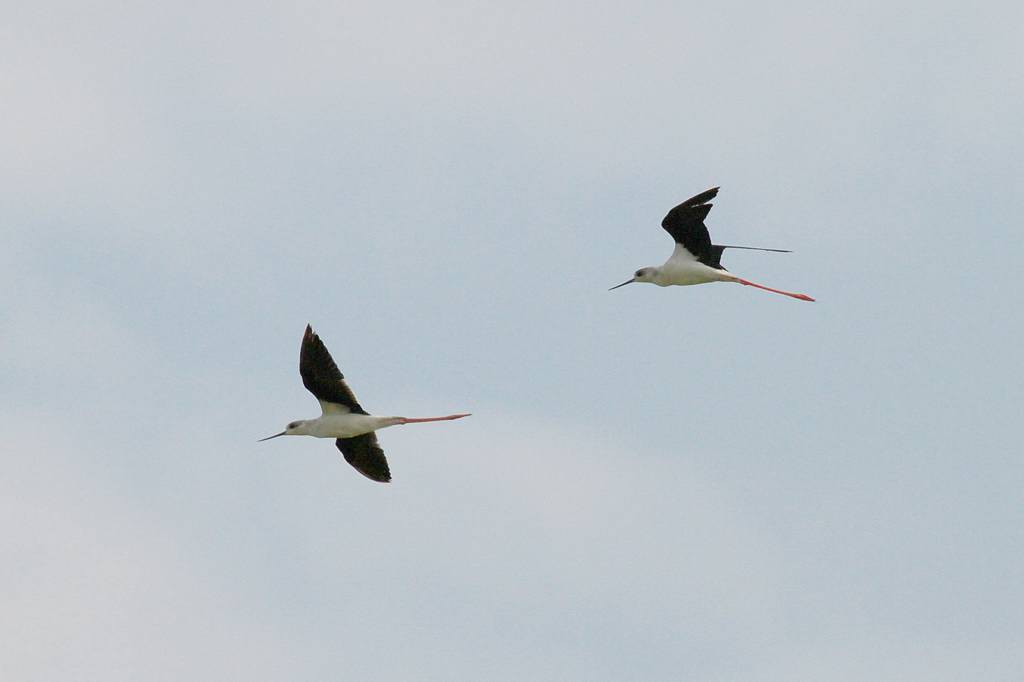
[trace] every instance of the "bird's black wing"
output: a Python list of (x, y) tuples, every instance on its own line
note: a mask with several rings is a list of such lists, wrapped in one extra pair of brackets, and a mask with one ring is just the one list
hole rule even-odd
[(725, 249), (731, 249), (754, 250), (779, 253), (791, 253), (792, 251), (788, 250), (769, 248), (741, 246), (729, 245), (711, 245), (711, 262), (707, 263), (713, 267), (719, 268), (725, 270), (725, 269), (720, 263), (721, 256)]
[(358, 402), (319, 336), (313, 332), (311, 326), (307, 325), (302, 342), (300, 354), (300, 373), (305, 387), (320, 401), (343, 405), (354, 413), (367, 414)]
[(704, 222), (712, 206), (709, 201), (717, 195), (719, 188), (714, 187), (683, 202), (669, 211), (662, 222), (662, 227), (672, 236), (676, 243), (682, 246), (701, 262), (712, 267), (720, 267), (718, 260), (721, 254), (713, 254), (710, 236)]
[(374, 432), (370, 432), (356, 437), (336, 439), (336, 445), (347, 462), (363, 475), (377, 482), (389, 482), (391, 477), (387, 461)]
[(712, 245), (711, 247), (709, 260), (706, 264), (719, 269), (726, 270), (720, 263), (721, 257), (726, 247), (721, 245)]

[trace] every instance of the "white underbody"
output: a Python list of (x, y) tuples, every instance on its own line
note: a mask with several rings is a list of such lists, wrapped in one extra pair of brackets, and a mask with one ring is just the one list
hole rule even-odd
[(652, 281), (659, 286), (682, 285), (692, 285), (720, 281), (726, 281), (733, 282), (738, 281), (738, 277), (724, 270), (708, 266), (702, 263), (682, 246), (677, 244), (672, 255), (657, 271)]
[(317, 419), (306, 422), (309, 430), (308, 435), (321, 438), (350, 438), (364, 434), (399, 423), (395, 417), (383, 417), (352, 413), (343, 414), (326, 414)]
[(402, 423), (402, 417), (383, 417), (350, 412), (347, 408), (341, 405), (321, 401), (323, 413), (319, 418), (303, 421), (294, 429), (289, 430), (289, 434), (300, 435), (308, 435), (320, 438), (350, 438)]

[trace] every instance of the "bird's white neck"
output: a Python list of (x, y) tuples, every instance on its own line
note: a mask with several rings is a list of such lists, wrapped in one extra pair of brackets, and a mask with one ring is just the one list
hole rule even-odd
[(652, 283), (662, 287), (667, 286), (670, 282), (670, 278), (669, 274), (664, 267), (649, 266), (641, 269), (642, 275), (635, 278), (635, 281), (639, 283)]

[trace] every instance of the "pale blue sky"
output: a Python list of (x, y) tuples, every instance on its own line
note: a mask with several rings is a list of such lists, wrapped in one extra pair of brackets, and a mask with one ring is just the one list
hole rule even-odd
[[(0, 27), (0, 328), (5, 476), (1, 476), (0, 677), (19, 680), (336, 679), (385, 680), (1018, 680), (1024, 678), (1024, 468), (1018, 434), (1024, 391), (1020, 221), (1024, 172), (1024, 12), (1018, 3), (787, 3), (753, 10), (747, 3), (396, 4), (36, 3), (8, 10)], [(254, 441), (319, 410), (297, 377), (298, 344), (307, 321), (319, 331), (366, 408), (383, 414), (475, 413), (471, 419), (382, 432), (395, 482), (376, 486), (348, 468), (329, 440)], [(671, 205), (714, 184), (723, 186), (708, 222), (716, 241), (795, 249), (795, 254), (727, 253), (726, 266), (756, 281), (817, 296), (813, 305), (733, 285), (605, 290), (672, 250), (658, 222)]]

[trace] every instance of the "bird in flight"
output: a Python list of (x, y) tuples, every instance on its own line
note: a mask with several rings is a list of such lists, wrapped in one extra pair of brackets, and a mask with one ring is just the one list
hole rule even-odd
[(673, 238), (676, 244), (673, 253), (663, 265), (656, 267), (645, 267), (637, 270), (632, 278), (608, 290), (613, 290), (630, 283), (639, 282), (653, 283), (663, 287), (673, 285), (692, 285), (721, 281), (738, 283), (806, 301), (816, 300), (806, 294), (789, 292), (755, 283), (737, 276), (727, 271), (720, 263), (723, 251), (728, 248), (788, 253), (788, 250), (712, 244), (709, 234), (704, 221), (713, 205), (709, 201), (717, 195), (719, 188), (714, 187), (687, 200), (672, 209), (663, 219), (662, 226)]
[(321, 438), (335, 438), (337, 447), (349, 464), (366, 477), (379, 482), (390, 482), (391, 476), (384, 453), (374, 431), (394, 425), (460, 419), (470, 414), (455, 414), (438, 417), (412, 418), (393, 416), (372, 416), (360, 405), (319, 336), (307, 324), (300, 349), (300, 372), (304, 385), (319, 401), (322, 411), (321, 416), (314, 419), (294, 421), (288, 424), (284, 431), (260, 440), (259, 442), (286, 435), (306, 435)]

